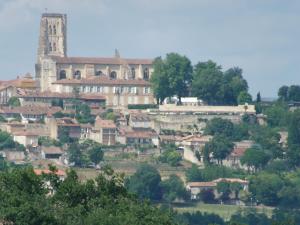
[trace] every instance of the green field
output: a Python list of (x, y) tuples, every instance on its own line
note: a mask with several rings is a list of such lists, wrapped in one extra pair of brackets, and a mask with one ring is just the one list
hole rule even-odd
[(199, 203), (195, 203), (195, 204), (175, 205), (174, 204), (174, 209), (180, 213), (187, 212), (195, 212), (197, 211), (216, 214), (220, 216), (225, 220), (229, 220), (232, 215), (237, 212), (243, 210), (255, 210), (259, 213), (263, 213), (270, 217), (272, 213), (273, 208), (267, 207), (253, 207), (245, 206), (229, 205), (209, 204)]

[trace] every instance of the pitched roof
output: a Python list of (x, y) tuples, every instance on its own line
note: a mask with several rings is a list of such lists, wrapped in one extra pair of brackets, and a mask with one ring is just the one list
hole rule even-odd
[(240, 179), (238, 178), (219, 178), (213, 181), (214, 182), (216, 183), (223, 182), (235, 183), (248, 184), (249, 182), (250, 181)]
[(127, 64), (136, 65), (152, 65), (153, 61), (153, 59), (128, 59), (116, 57), (51, 57), (57, 62), (55, 63), (64, 64), (98, 64), (117, 65)]
[(47, 146), (42, 146), (41, 152), (42, 151), (46, 154), (63, 154), (63, 150), (62, 152), (61, 148), (53, 146), (45, 147)]
[(95, 122), (95, 127), (98, 128), (109, 128), (113, 129), (116, 128), (116, 124), (111, 120), (104, 120), (99, 117), (98, 116)]
[(186, 184), (188, 185), (186, 186), (193, 187), (215, 187), (218, 185), (214, 182), (190, 182)]
[[(27, 97), (42, 98), (54, 98), (67, 99), (71, 99), (75, 97), (73, 93), (69, 93), (53, 92), (45, 91), (47, 92), (32, 91), (28, 91), (26, 92), (17, 96), (25, 98)], [(84, 93), (80, 93), (78, 99), (87, 100), (96, 100), (98, 99), (105, 100), (105, 96), (101, 95), (97, 93), (92, 93), (88, 94)]]
[[(53, 172), (47, 169), (34, 169), (34, 173), (37, 175), (48, 174), (54, 173)], [(56, 175), (61, 176), (66, 176), (66, 175), (65, 171), (61, 170), (57, 170), (55, 173)]]
[(128, 80), (122, 79), (109, 79), (108, 77), (104, 76), (100, 77), (98, 77), (79, 79), (81, 80), (75, 79), (64, 79), (53, 82), (52, 84), (65, 84), (74, 85), (79, 84), (84, 85), (82, 84), (89, 85), (109, 85), (107, 86), (119, 85), (132, 86), (130, 85), (145, 86), (149, 86), (151, 85), (149, 81), (146, 81), (142, 79), (132, 79)]
[(18, 114), (35, 115), (40, 115), (53, 114), (62, 110), (60, 107), (50, 107), (46, 106), (28, 105), (24, 105), (26, 106), (8, 107), (1, 107), (0, 109), (0, 113), (11, 114)]

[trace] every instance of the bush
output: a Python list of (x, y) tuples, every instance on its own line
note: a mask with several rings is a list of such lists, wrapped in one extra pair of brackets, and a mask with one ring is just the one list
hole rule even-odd
[(130, 104), (132, 105), (128, 105), (128, 109), (142, 109), (140, 110), (145, 109), (157, 109), (158, 107), (158, 105), (154, 104)]

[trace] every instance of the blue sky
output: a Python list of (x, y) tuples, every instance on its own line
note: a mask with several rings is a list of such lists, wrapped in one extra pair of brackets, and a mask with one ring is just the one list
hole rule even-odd
[(68, 56), (112, 56), (115, 48), (119, 49), (121, 56), (131, 58), (153, 58), (157, 56), (163, 56), (169, 52), (176, 52), (186, 55), (195, 63), (210, 59), (221, 65), (225, 69), (235, 66), (241, 67), (250, 87), (250, 91), (254, 96), (259, 90), (263, 97), (276, 97), (278, 88), (282, 85), (300, 84), (300, 0), (153, 0), (0, 0), (0, 79), (9, 79), (28, 72), (34, 74), (34, 65), (36, 58), (40, 17), (47, 7), (48, 12), (68, 13)]

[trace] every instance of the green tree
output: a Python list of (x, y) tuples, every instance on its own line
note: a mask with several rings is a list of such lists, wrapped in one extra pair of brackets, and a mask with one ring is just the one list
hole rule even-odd
[(76, 106), (76, 112), (75, 117), (78, 121), (80, 123), (94, 123), (95, 118), (91, 115), (91, 111), (90, 107), (86, 104), (80, 104)]
[(290, 100), (289, 99), (289, 87), (284, 85), (285, 86), (280, 87), (278, 91), (278, 94), (279, 100), (286, 101)]
[(264, 113), (267, 117), (267, 121), (269, 126), (270, 125), (272, 127), (286, 127), (287, 123), (288, 110), (288, 106), (286, 104), (279, 102), (269, 107), (264, 110)]
[(201, 171), (200, 171), (196, 165), (192, 165), (192, 167), (186, 170), (186, 173), (185, 173), (187, 181), (190, 182), (198, 182), (203, 180)]
[(257, 94), (256, 101), (256, 103), (260, 103), (261, 101), (261, 95), (259, 91)]
[(244, 91), (243, 91), (239, 93), (237, 100), (239, 105), (244, 105), (246, 103), (252, 103), (252, 97), (248, 92)]
[(277, 205), (279, 203), (280, 199), (278, 195), (278, 193), (282, 188), (284, 186), (284, 182), (280, 176), (276, 174), (266, 173), (261, 173), (256, 176), (252, 177), (250, 180), (249, 186), (249, 190), (255, 197), (257, 201), (266, 205), (273, 206)]
[(300, 146), (300, 110), (297, 110), (290, 114), (288, 121), (288, 143), (289, 147), (293, 147), (294, 145), (299, 146)]
[(216, 159), (218, 164), (222, 164), (223, 160), (230, 154), (233, 149), (234, 146), (232, 142), (226, 137), (222, 135), (215, 135), (212, 140), (205, 144), (204, 151), (205, 156), (204, 158), (209, 161), (210, 155), (211, 154), (214, 159)]
[(210, 60), (206, 62), (199, 62), (199, 63), (195, 65), (194, 69), (192, 87), (192, 94), (200, 99), (204, 100), (210, 104), (219, 104), (224, 102), (224, 93), (223, 78), (223, 74), (221, 70), (221, 66), (219, 66), (215, 63)]
[(205, 128), (205, 134), (210, 135), (223, 135), (229, 138), (233, 137), (234, 133), (234, 124), (229, 120), (220, 118), (216, 117), (218, 118), (214, 118), (208, 122)]
[(267, 164), (270, 159), (269, 155), (259, 146), (256, 145), (246, 150), (244, 154), (241, 158), (240, 161), (242, 165), (247, 165), (249, 172), (251, 168), (252, 169), (253, 169), (255, 173), (258, 169), (262, 169), (263, 167), (267, 165)]
[(176, 199), (181, 199), (185, 200), (189, 198), (189, 193), (187, 192), (183, 182), (177, 175), (169, 175), (171, 176), (167, 179), (161, 182), (161, 185), (163, 194), (162, 198), (166, 201), (168, 202), (172, 202)]
[(300, 101), (300, 86), (298, 85), (291, 85), (288, 90), (288, 96), (290, 101)]
[(213, 190), (211, 189), (203, 189), (203, 191), (202, 189), (198, 195), (199, 199), (205, 203), (215, 203), (215, 195)]
[(14, 107), (16, 107), (21, 106), (19, 98), (18, 98), (14, 96), (12, 97), (8, 100), (8, 105)]
[(166, 55), (165, 63), (165, 67), (166, 73), (170, 87), (171, 92), (178, 96), (179, 102), (180, 105), (181, 103), (181, 97), (187, 96), (188, 94), (188, 87), (190, 86), (192, 79), (192, 67), (191, 62), (186, 56), (182, 56), (176, 53), (170, 53)]
[(231, 193), (230, 184), (231, 183), (225, 182), (218, 182), (217, 187), (217, 191), (221, 194), (220, 198), (222, 201), (226, 201), (229, 200), (229, 197)]
[(69, 147), (67, 153), (68, 151), (68, 155), (69, 161), (70, 163), (74, 163), (74, 165), (80, 167), (84, 165), (85, 163), (84, 157), (80, 148), (79, 144), (75, 142), (76, 143), (71, 143)]
[(99, 164), (101, 160), (102, 160), (104, 155), (103, 151), (100, 146), (96, 146), (92, 147), (89, 151), (89, 157), (92, 162), (96, 164)]
[(157, 169), (151, 166), (146, 164), (141, 164), (143, 165), (140, 165), (136, 172), (130, 178), (126, 180), (126, 186), (130, 192), (137, 194), (139, 198), (144, 199), (156, 200), (160, 200), (162, 197), (162, 192), (160, 184), (161, 180), (161, 177)]
[(157, 104), (162, 104), (165, 98), (170, 96), (172, 94), (171, 89), (169, 83), (168, 77), (166, 73), (165, 64), (161, 57), (159, 57), (155, 59), (153, 63), (153, 67), (154, 69), (150, 80), (152, 87), (154, 95), (155, 96), (157, 100)]

